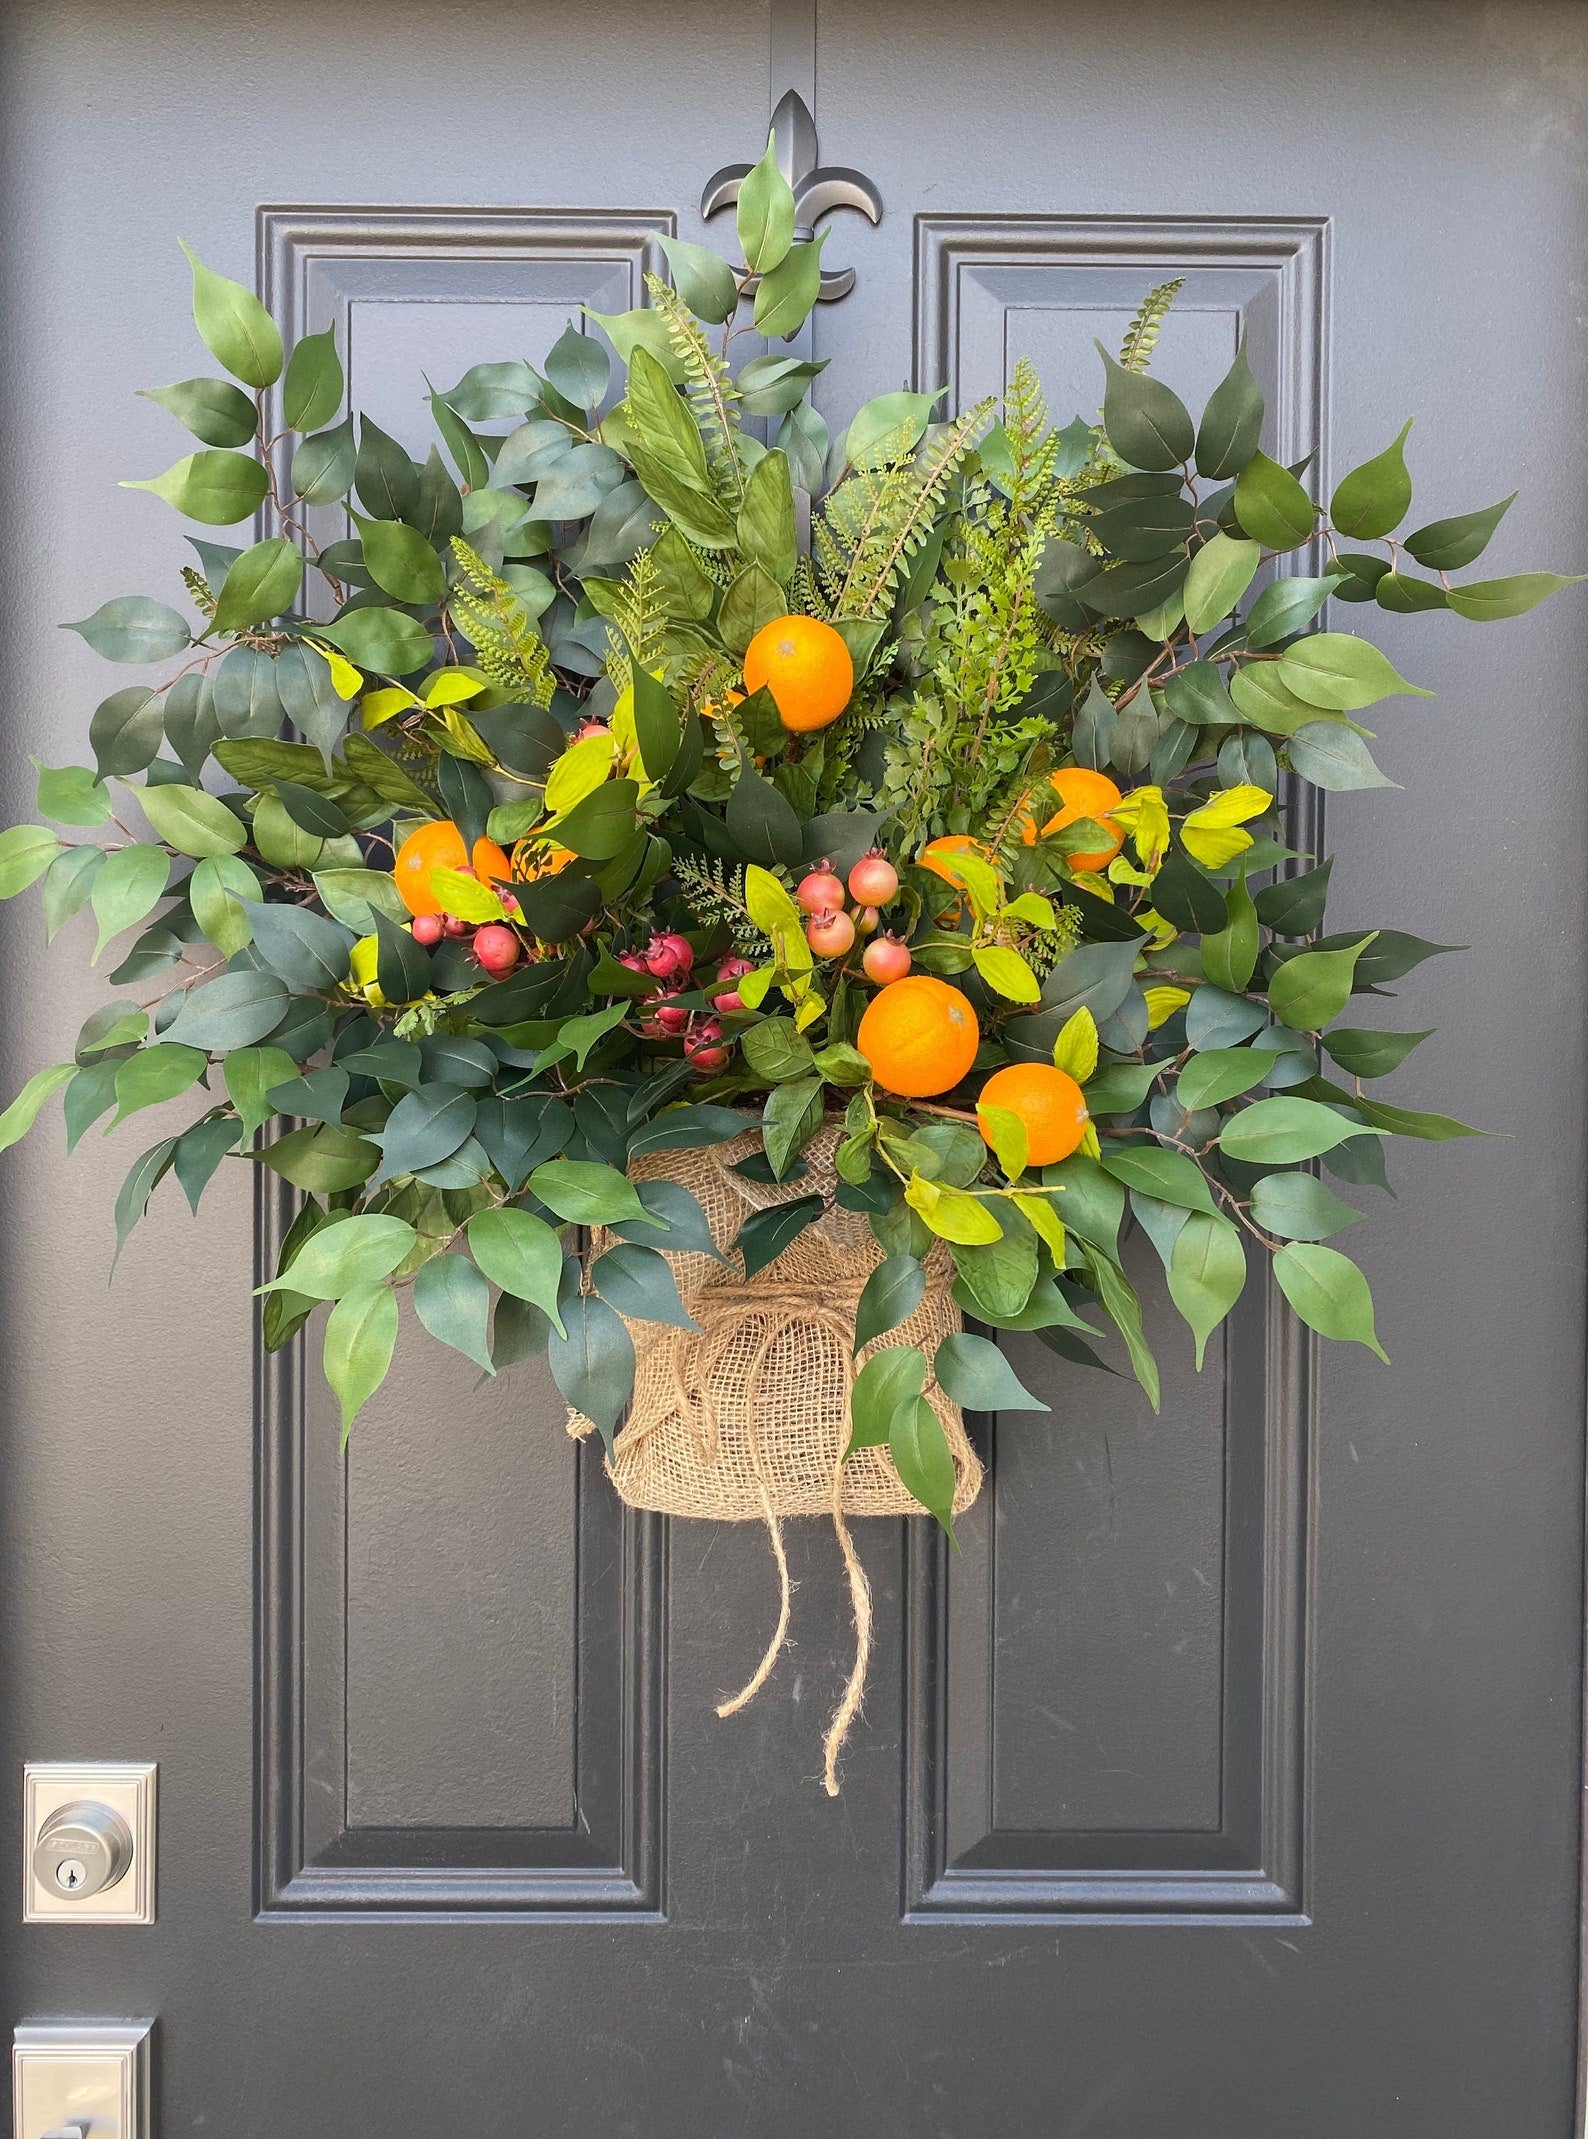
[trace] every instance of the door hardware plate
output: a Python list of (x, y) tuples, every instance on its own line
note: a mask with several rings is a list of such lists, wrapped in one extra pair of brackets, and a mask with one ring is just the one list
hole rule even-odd
[(13, 2048), (13, 2124), (15, 2139), (44, 2139), (44, 2135), (81, 2129), (92, 2139), (149, 2139), (152, 2131), (150, 2083), (151, 2022), (54, 2022), (22, 2024), (15, 2029)]
[[(24, 1769), (24, 1921), (31, 1923), (151, 1924), (155, 1916), (156, 1763), (129, 1762), (75, 1763), (28, 1763)], [(110, 1809), (132, 1836), (131, 1860), (124, 1872), (101, 1890), (76, 1898), (41, 1875), (38, 1843), (51, 1816), (86, 1801)]]

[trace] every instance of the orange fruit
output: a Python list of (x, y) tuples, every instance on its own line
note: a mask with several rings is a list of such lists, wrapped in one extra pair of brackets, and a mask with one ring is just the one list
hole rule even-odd
[(968, 834), (943, 836), (930, 842), (916, 857), (917, 865), (934, 873), (958, 889), (963, 889), (962, 880), (952, 867), (955, 853), (968, 852), (990, 862), (991, 858), (982, 844)]
[[(472, 862), (460, 829), (450, 820), (438, 820), (421, 825), (403, 841), (396, 854), (392, 873), (400, 896), (412, 915), (436, 914), (444, 910), (430, 888), (431, 871), (439, 866), (459, 870)], [(472, 865), (481, 880), (507, 881), (511, 875), (511, 863), (497, 843), (482, 837), (473, 844)]]
[(793, 732), (810, 732), (827, 726), (845, 710), (853, 690), (853, 664), (845, 640), (829, 623), (807, 616), (791, 613), (763, 627), (750, 642), (744, 661), (744, 679), (747, 693), (766, 687), (776, 704), (783, 726)]
[[(1012, 1064), (995, 1072), (983, 1087), (978, 1103), (996, 1106), (1016, 1115), (1026, 1127), (1029, 1165), (1047, 1166), (1068, 1157), (1079, 1147), (1089, 1118), (1082, 1088), (1071, 1075), (1051, 1065), (1035, 1062)], [(982, 1135), (990, 1147), (993, 1141), (983, 1123)]]
[(855, 1044), (869, 1064), (877, 1081), (889, 1091), (905, 1097), (929, 1097), (952, 1088), (968, 1074), (979, 1044), (979, 1025), (973, 1005), (960, 990), (931, 975), (909, 974), (881, 990), (870, 1002), (861, 1020)]
[(1122, 846), (1124, 834), (1111, 824), (1106, 813), (1123, 799), (1121, 791), (1107, 775), (1082, 766), (1071, 766), (1052, 773), (1050, 784), (1060, 797), (1063, 807), (1038, 830), (1034, 821), (1028, 821), (1023, 832), (1026, 845), (1034, 844), (1038, 836), (1048, 836), (1082, 819), (1093, 819), (1103, 823), (1113, 842), (1105, 848), (1067, 857), (1072, 871), (1091, 874), (1105, 868)]

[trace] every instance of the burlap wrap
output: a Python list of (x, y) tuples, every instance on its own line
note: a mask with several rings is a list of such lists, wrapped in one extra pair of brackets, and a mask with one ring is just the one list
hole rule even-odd
[[(829, 1124), (805, 1147), (803, 1177), (779, 1184), (751, 1183), (731, 1169), (760, 1148), (760, 1128), (713, 1149), (667, 1152), (634, 1162), (633, 1178), (675, 1180), (697, 1196), (716, 1244), (726, 1253), (750, 1213), (820, 1191), (830, 1208), (748, 1283), (734, 1258), (722, 1263), (700, 1253), (668, 1254), (682, 1300), (701, 1334), (650, 1322), (628, 1322), (636, 1353), (636, 1390), (607, 1469), (620, 1496), (632, 1506), (685, 1517), (767, 1523), (780, 1580), (781, 1611), (773, 1638), (752, 1680), (718, 1714), (730, 1714), (750, 1700), (770, 1674), (787, 1634), (792, 1598), (780, 1521), (789, 1515), (824, 1515), (833, 1519), (850, 1580), (857, 1630), (856, 1664), (827, 1736), (825, 1786), (837, 1795), (837, 1755), (861, 1701), (870, 1656), (870, 1590), (846, 1526), (845, 1516), (921, 1514), (884, 1448), (868, 1448), (841, 1462), (849, 1436), (849, 1393), (860, 1361), (853, 1358), (855, 1308), (864, 1285), (883, 1257), (864, 1216), (835, 1208), (833, 1156), (841, 1131)], [(930, 1362), (940, 1338), (962, 1327), (951, 1293), (952, 1265), (940, 1246), (928, 1261), (926, 1291), (912, 1316), (878, 1343), (920, 1345)], [(925, 1390), (942, 1421), (956, 1467), (955, 1513), (971, 1505), (981, 1485), (982, 1467), (966, 1436), (960, 1411), (929, 1378)], [(571, 1413), (568, 1430), (579, 1437), (595, 1430), (590, 1421)], [(599, 1229), (592, 1238), (592, 1260), (614, 1241)]]

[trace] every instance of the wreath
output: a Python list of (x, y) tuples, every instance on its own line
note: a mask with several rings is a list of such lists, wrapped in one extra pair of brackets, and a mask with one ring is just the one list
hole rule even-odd
[(1385, 787), (1359, 716), (1410, 685), (1366, 635), (1317, 625), (1326, 602), (1488, 621), (1520, 615), (1569, 582), (1554, 573), (1466, 579), (1511, 501), (1400, 532), (1412, 507), (1405, 432), (1320, 500), (1260, 447), (1265, 404), (1242, 349), (1197, 421), (1148, 363), (1178, 283), (1151, 290), (1106, 372), (1102, 416), (1054, 428), (1024, 360), (1001, 399), (945, 415), (940, 393), (892, 392), (866, 404), (835, 443), (809, 395), (823, 364), (762, 347), (796, 335), (818, 297), (821, 247), (794, 238), (794, 201), (769, 149), (738, 197), (744, 268), (670, 236), (646, 308), (569, 325), (543, 364), (484, 362), (430, 403), (440, 441), (422, 465), (368, 417), (354, 423), (333, 331), (291, 349), (256, 296), (192, 259), (195, 325), (225, 373), (151, 391), (200, 444), (145, 488), (208, 529), (264, 523), (246, 548), (194, 536), (185, 611), (135, 594), (69, 626), (109, 661), (173, 671), (107, 696), (88, 726), (94, 764), (38, 769), (38, 823), (0, 834), (0, 897), (40, 882), (48, 936), (87, 906), (118, 992), (0, 1116), (2, 1149), (61, 1091), (69, 1143), (203, 1087), (204, 1110), (138, 1156), (116, 1201), (117, 1253), (167, 1173), (194, 1207), (224, 1158), (279, 1175), (303, 1200), (261, 1293), (264, 1343), (285, 1346), (324, 1302), (323, 1363), (347, 1432), (390, 1368), (404, 1293), (425, 1329), (491, 1374), (543, 1353), (579, 1432), (599, 1432), (617, 1488), (636, 1506), (768, 1523), (782, 1581), (777, 1632), (735, 1708), (771, 1671), (790, 1619), (783, 1516), (830, 1513), (850, 1572), (859, 1651), (827, 1743), (827, 1787), (864, 1687), (871, 1603), (847, 1517), (924, 1509), (949, 1531), (982, 1477), (961, 1412), (1041, 1411), (994, 1338), (1021, 1329), (1076, 1365), (1102, 1368), (1108, 1328), (1155, 1407), (1159, 1376), (1119, 1245), (1128, 1224), (1151, 1242), (1200, 1363), (1259, 1255), (1310, 1330), (1381, 1352), (1367, 1278), (1333, 1240), (1360, 1215), (1334, 1188), (1384, 1187), (1386, 1142), (1474, 1135), (1463, 1123), (1369, 1095), (1427, 1035), (1353, 1023), (1351, 1010), (1445, 947), (1390, 927), (1327, 929), (1331, 860), (1308, 850), (1305, 792)]

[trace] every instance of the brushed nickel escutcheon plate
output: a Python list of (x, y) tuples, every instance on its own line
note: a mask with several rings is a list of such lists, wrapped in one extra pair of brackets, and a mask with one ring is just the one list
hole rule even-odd
[[(27, 1763), (24, 1769), (23, 1919), (27, 1923), (152, 1924), (155, 1918), (156, 1764), (149, 1762)], [(97, 1888), (93, 1880), (91, 1856), (85, 1851), (58, 1885), (49, 1875), (54, 1868), (48, 1848), (39, 1849), (50, 1822), (70, 1809), (93, 1808), (108, 1816), (102, 1823), (107, 1835), (131, 1835), (130, 1857), (113, 1878)], [(78, 1863), (91, 1874), (79, 1882), (85, 1890), (78, 1896), (66, 1883)], [(127, 1853), (116, 1849), (115, 1860), (120, 1863)]]

